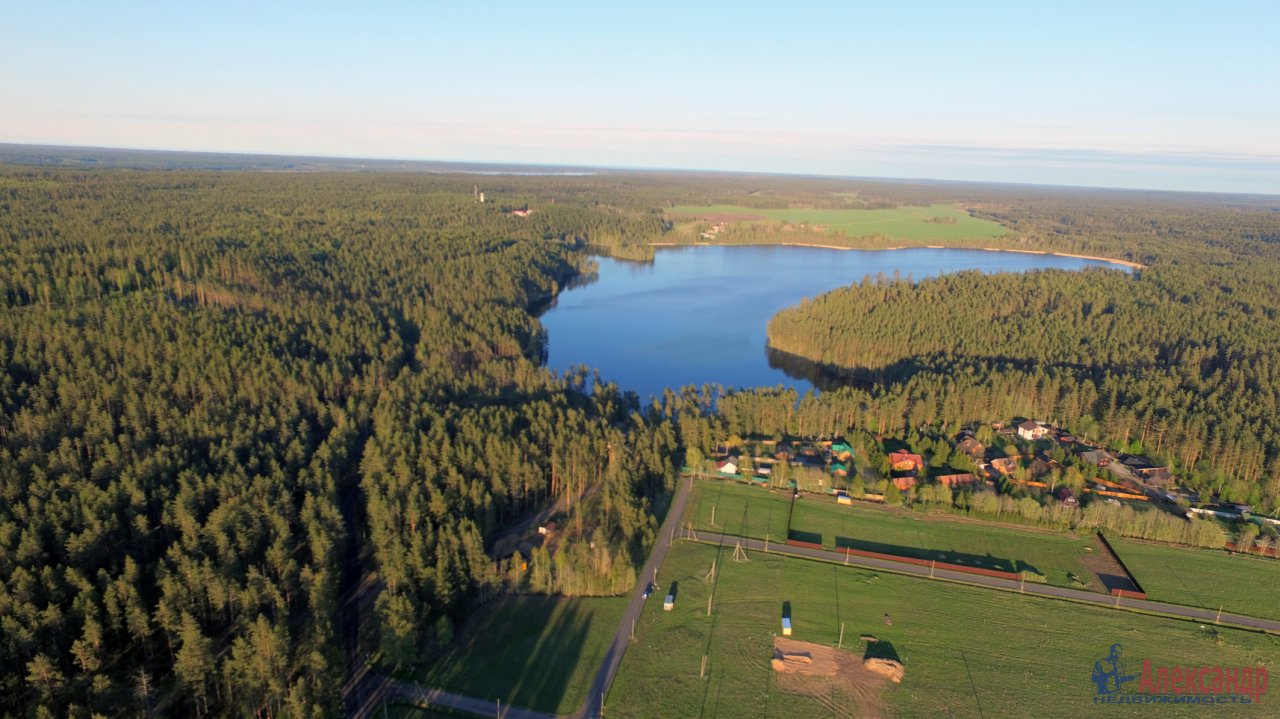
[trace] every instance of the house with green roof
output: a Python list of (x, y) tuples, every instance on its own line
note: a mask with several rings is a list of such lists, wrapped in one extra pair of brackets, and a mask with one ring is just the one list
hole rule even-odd
[(845, 442), (837, 442), (832, 445), (830, 449), (834, 457), (845, 462), (853, 456), (853, 448)]

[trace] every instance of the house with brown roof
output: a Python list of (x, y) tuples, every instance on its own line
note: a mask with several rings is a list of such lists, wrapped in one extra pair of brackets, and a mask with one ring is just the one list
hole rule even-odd
[(1054, 495), (1064, 506), (1073, 507), (1079, 505), (1078, 501), (1070, 489), (1062, 486)]
[(971, 473), (961, 473), (959, 474), (954, 474), (938, 476), (936, 479), (939, 483), (953, 489), (957, 487), (972, 484), (977, 482), (977, 478)]
[(904, 450), (896, 450), (888, 455), (888, 459), (893, 470), (899, 472), (922, 472), (925, 466), (923, 459), (920, 455), (911, 453)]
[(917, 482), (915, 477), (911, 476), (904, 476), (900, 477), (896, 477), (891, 480), (896, 488), (901, 491), (906, 491), (916, 486)]
[(1027, 420), (1017, 425), (1017, 433), (1020, 438), (1029, 441), (1033, 441), (1041, 439), (1049, 435), (1049, 429), (1036, 422)]
[(971, 436), (959, 442), (956, 446), (959, 451), (976, 460), (980, 460), (985, 456), (986, 447)]
[(1174, 483), (1176, 478), (1170, 471), (1168, 467), (1150, 467), (1135, 470), (1139, 477), (1148, 484), (1158, 487), (1163, 487)]
[(1013, 457), (1005, 457), (994, 459), (990, 462), (989, 466), (993, 473), (1005, 476), (1012, 475), (1016, 470), (1018, 466), (1018, 459)]

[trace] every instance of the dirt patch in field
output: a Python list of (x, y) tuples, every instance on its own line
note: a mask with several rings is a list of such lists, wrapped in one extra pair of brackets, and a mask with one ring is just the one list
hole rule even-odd
[(699, 219), (712, 222), (735, 222), (758, 221), (767, 220), (768, 218), (762, 215), (739, 213), (698, 213), (690, 214), (682, 213), (674, 216), (683, 219)]
[(1089, 583), (1092, 590), (1109, 593), (1111, 589), (1119, 589), (1135, 592), (1140, 591), (1129, 578), (1124, 570), (1112, 555), (1095, 535), (1092, 544), (1093, 551), (1084, 553), (1082, 560), (1083, 566), (1095, 575), (1095, 579)]
[(777, 689), (785, 692), (807, 696), (819, 702), (836, 716), (881, 718), (889, 716), (882, 692), (891, 680), (865, 667), (862, 658), (852, 653), (827, 646), (776, 637), (774, 641), (774, 654), (772, 662)]

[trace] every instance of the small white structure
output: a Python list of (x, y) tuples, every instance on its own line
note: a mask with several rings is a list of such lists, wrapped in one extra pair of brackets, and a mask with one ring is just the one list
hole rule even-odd
[(663, 611), (672, 611), (674, 607), (674, 594), (667, 594), (664, 600), (663, 607)]
[(739, 470), (738, 464), (733, 459), (726, 459), (717, 463), (717, 469), (720, 473), (727, 474), (737, 474)]
[(790, 617), (782, 617), (782, 630), (783, 636), (792, 636), (792, 625)]

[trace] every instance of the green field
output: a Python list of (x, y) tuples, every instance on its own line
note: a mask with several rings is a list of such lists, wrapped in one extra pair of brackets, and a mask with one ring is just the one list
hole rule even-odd
[(1066, 587), (1081, 587), (1067, 575), (1075, 574), (1082, 583), (1094, 583), (1099, 591), (1102, 587), (1080, 561), (1086, 547), (1095, 546), (1091, 537), (1073, 539), (1071, 534), (1022, 529), (958, 519), (943, 515), (932, 515), (862, 506), (843, 506), (826, 499), (809, 498), (796, 503), (791, 523), (795, 538), (818, 542), (833, 548), (846, 546), (858, 549), (1013, 572), (1028, 570), (1044, 576), (1048, 583)]
[[(807, 223), (812, 227), (823, 226), (829, 234), (856, 237), (879, 234), (892, 239), (923, 241), (934, 240), (938, 241), (998, 237), (1007, 233), (1006, 229), (994, 222), (975, 218), (948, 205), (902, 207), (889, 210), (840, 209), (836, 210), (812, 209), (762, 209), (725, 205), (708, 206), (679, 206), (668, 209), (668, 214), (677, 217), (698, 217), (710, 215), (741, 215), (762, 217), (770, 220), (796, 224)], [(947, 218), (955, 223), (949, 224), (929, 221), (935, 218)]]
[[(1091, 538), (1073, 539), (1071, 534), (1014, 528), (948, 517), (856, 505), (838, 505), (829, 497), (808, 496), (796, 502), (790, 526), (793, 538), (820, 543), (832, 549), (839, 546), (1008, 571), (1031, 570), (1044, 576), (1048, 583), (1066, 587), (1082, 587), (1067, 576), (1071, 573), (1100, 592), (1102, 587), (1080, 561), (1086, 547), (1094, 546)], [(786, 537), (789, 493), (727, 482), (696, 482), (684, 520), (698, 530), (719, 532), (761, 539), (768, 533), (771, 539)]]
[(474, 697), (501, 699), (504, 705), (512, 704), (555, 713), (567, 713), (579, 707), (616, 630), (628, 598), (568, 598), (525, 596), (504, 596), (481, 606), (461, 627), (451, 650), (416, 678), (419, 684)]
[(691, 524), (696, 529), (753, 538), (785, 541), (787, 530), (787, 520), (790, 492), (736, 483), (732, 481), (710, 481), (696, 480), (681, 524)]
[[(1203, 628), (1198, 624), (1070, 603), (886, 574), (756, 552), (745, 562), (733, 562), (732, 551), (680, 540), (673, 547), (658, 577), (664, 590), (673, 582), (679, 586), (675, 611), (663, 612), (659, 601), (648, 604), (607, 699), (606, 717), (854, 717), (849, 697), (836, 694), (818, 699), (778, 692), (769, 663), (773, 635), (778, 631), (783, 602), (790, 602), (796, 639), (835, 646), (843, 622), (845, 643), (861, 656), (860, 634), (869, 633), (890, 644), (907, 668), (902, 685), (887, 685), (882, 696), (892, 717), (1108, 716), (1115, 712), (1095, 708), (1089, 670), (1113, 643), (1122, 643), (1128, 660), (1139, 669), (1144, 655), (1159, 665), (1275, 665), (1280, 639), (1234, 629)], [(1207, 712), (1217, 716), (1266, 716), (1259, 708), (1217, 706)], [(1164, 706), (1149, 711), (1160, 716), (1205, 715), (1205, 708)], [(718, 568), (714, 584), (707, 576), (713, 560)], [(707, 599), (714, 590), (713, 614), (707, 617)], [(698, 677), (706, 654), (709, 677)], [(892, 626), (882, 620), (889, 612)]]
[(1151, 599), (1200, 607), (1271, 619), (1280, 621), (1280, 560), (1227, 554), (1222, 551), (1171, 547), (1108, 537), (1114, 548)]

